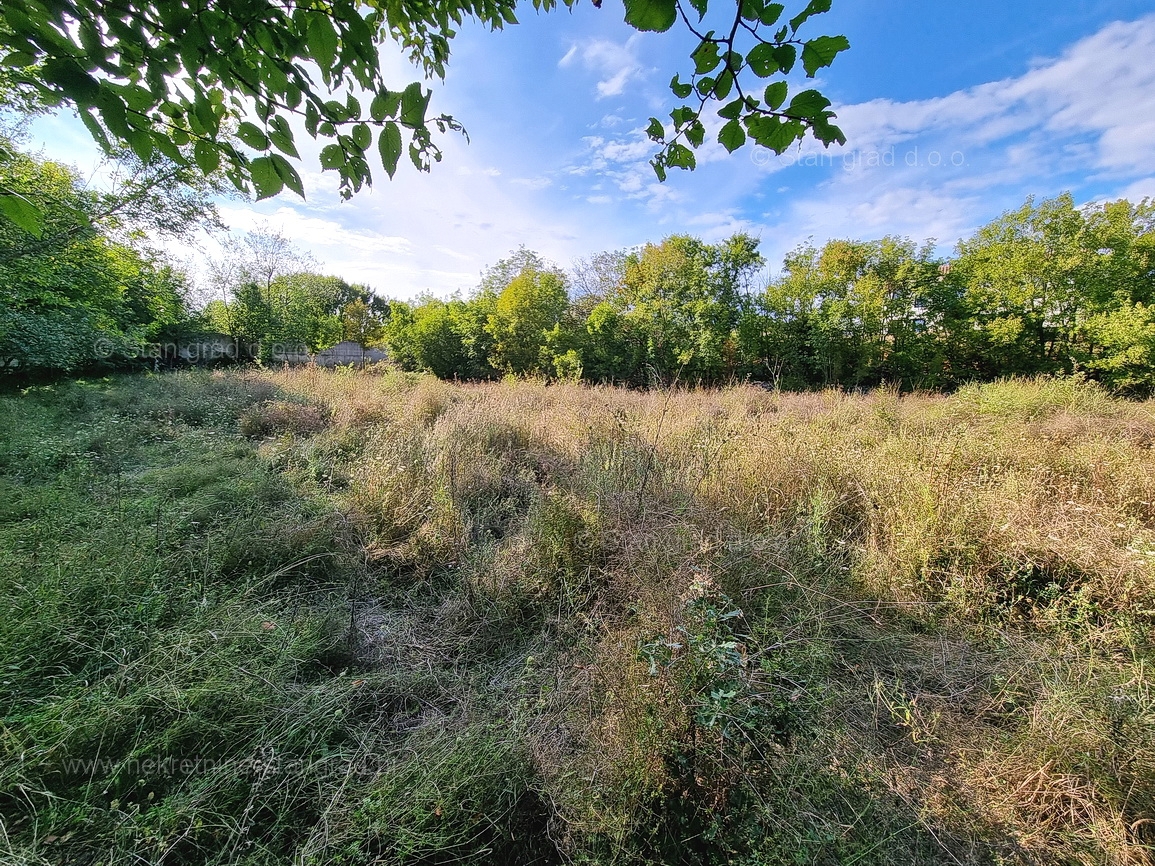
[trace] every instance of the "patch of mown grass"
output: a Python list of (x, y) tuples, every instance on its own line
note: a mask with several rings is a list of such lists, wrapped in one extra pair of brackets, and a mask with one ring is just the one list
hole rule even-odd
[(1155, 603), (1155, 418), (1151, 405), (1120, 402), (1077, 380), (992, 383), (944, 396), (772, 394), (754, 389), (642, 392), (527, 382), (456, 386), (413, 375), (309, 370), (127, 377), (49, 386), (0, 399), (0, 489), (1, 816), (6, 857), (25, 862), (303, 863), (573, 863), (658, 864), (1151, 862), (1155, 793), (1155, 732), (1150, 673)]

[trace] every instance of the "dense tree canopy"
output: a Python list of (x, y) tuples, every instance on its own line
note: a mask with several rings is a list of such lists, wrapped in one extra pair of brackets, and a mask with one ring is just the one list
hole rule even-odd
[[(1125, 393), (1146, 394), (1155, 388), (1155, 204), (1120, 201), (1078, 209), (1067, 195), (1009, 212), (960, 243), (953, 258), (938, 258), (934, 245), (891, 236), (874, 241), (832, 240), (819, 249), (806, 244), (787, 255), (781, 274), (758, 285), (756, 278), (763, 264), (756, 239), (742, 233), (715, 245), (681, 234), (627, 253), (604, 253), (576, 264), (563, 310), (560, 292), (539, 290), (542, 274), (564, 275), (524, 249), (489, 271), (471, 300), (420, 300), (388, 323), (384, 339), (399, 364), (444, 376), (470, 378), (512, 372), (642, 385), (654, 382), (715, 383), (749, 378), (789, 388), (872, 387), (886, 383), (908, 388), (944, 388), (1011, 375), (1086, 373)], [(516, 310), (518, 350), (511, 354), (511, 330), (499, 325), (502, 310)]]
[(127, 182), (104, 194), (89, 190), (71, 168), (20, 153), (8, 140), (1, 141), (0, 176), (12, 189), (36, 202), (43, 212), (41, 237), (35, 238), (11, 222), (0, 221), (0, 366), (72, 369), (136, 344), (157, 339), (164, 331), (188, 318), (184, 278), (138, 240), (132, 228), (158, 210), (165, 210), (166, 219), (156, 220), (160, 228), (214, 215), (206, 199), (181, 186), (170, 211), (162, 205), (175, 175), (170, 165), (126, 165)]

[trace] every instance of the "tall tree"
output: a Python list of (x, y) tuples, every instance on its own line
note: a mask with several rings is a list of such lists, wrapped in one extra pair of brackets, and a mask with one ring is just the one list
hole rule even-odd
[(565, 276), (559, 269), (527, 262), (499, 293), (488, 316), (485, 329), (493, 341), (489, 362), (495, 369), (511, 374), (552, 374), (553, 368), (549, 337), (562, 318), (569, 300)]
[[(686, 235), (673, 235), (657, 245), (650, 244), (627, 258), (622, 284), (611, 303), (623, 320), (613, 324), (614, 333), (633, 341), (632, 353), (642, 369), (634, 369), (634, 379), (647, 369), (664, 381), (675, 379), (714, 382), (736, 373), (738, 341), (737, 328), (750, 276), (762, 266), (763, 260), (757, 249), (759, 241), (746, 234), (738, 234), (719, 244), (711, 245)], [(604, 330), (613, 321), (604, 310), (599, 313), (597, 327)]]
[(137, 248), (117, 239), (114, 229), (124, 224), (110, 220), (110, 194), (88, 190), (74, 171), (62, 165), (23, 154), (8, 142), (0, 160), (0, 178), (13, 189), (37, 203), (43, 215), (39, 239), (10, 222), (0, 222), (0, 361), (5, 366), (69, 369), (128, 351), (134, 346), (152, 340), (186, 316), (184, 279), (146, 248)]

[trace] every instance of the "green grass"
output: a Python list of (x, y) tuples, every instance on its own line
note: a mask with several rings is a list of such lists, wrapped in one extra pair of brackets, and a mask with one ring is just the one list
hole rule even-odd
[(1155, 842), (1155, 708), (1151, 680), (1155, 585), (1155, 406), (1117, 401), (1079, 380), (995, 383), (940, 397), (780, 395), (745, 389), (645, 393), (527, 382), (458, 387), (421, 376), (306, 371), (127, 376), (49, 385), (0, 398), (0, 861), (31, 864), (536, 863), (638, 864), (1149, 863)]

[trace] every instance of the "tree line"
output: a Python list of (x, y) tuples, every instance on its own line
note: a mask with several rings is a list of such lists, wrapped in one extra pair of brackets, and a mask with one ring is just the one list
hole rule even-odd
[(216, 221), (213, 183), (158, 157), (147, 163), (127, 156), (112, 192), (92, 192), (71, 168), (26, 154), (5, 138), (0, 141), (0, 166), (7, 184), (36, 198), (46, 216), (39, 238), (12, 223), (0, 223), (0, 362), (7, 370), (70, 369), (130, 356), (133, 345), (218, 331), (255, 348), (256, 358), (275, 362), (271, 346), (297, 345), (315, 353), (344, 339), (385, 350), (399, 367), (464, 380), (516, 375), (638, 385), (675, 382), (709, 385), (747, 379), (790, 389), (870, 387), (888, 383), (905, 388), (948, 389), (961, 383), (1013, 375), (1084, 373), (1125, 394), (1151, 394), (1155, 378), (1155, 203), (1119, 201), (1077, 207), (1070, 195), (1025, 204), (981, 228), (942, 258), (933, 245), (899, 237), (806, 244), (788, 254), (779, 273), (768, 278), (758, 239), (742, 232), (715, 244), (681, 234), (635, 249), (600, 253), (565, 270), (524, 247), (488, 269), (468, 295), (389, 301), (368, 287), (323, 275), (284, 238), (266, 229), (227, 242), (196, 304), (187, 277), (149, 244), (143, 227), (177, 235)]
[(739, 380), (765, 381), (787, 389), (872, 387), (887, 383), (905, 388), (940, 389), (1007, 376), (1083, 373), (1124, 394), (1147, 395), (1155, 389), (1155, 203), (1119, 201), (1077, 207), (1068, 193), (1042, 202), (1030, 201), (979, 229), (945, 258), (935, 254), (935, 245), (893, 236), (871, 241), (831, 240), (820, 248), (806, 243), (788, 255), (778, 276), (759, 281), (765, 262), (754, 237), (741, 233), (714, 245), (680, 234), (635, 250), (605, 253), (576, 264), (568, 274), (525, 249), (490, 269), (470, 297), (390, 303), (380, 339), (400, 366), (449, 378), (485, 378), (508, 374), (582, 379), (639, 386), (657, 382), (715, 384)]

